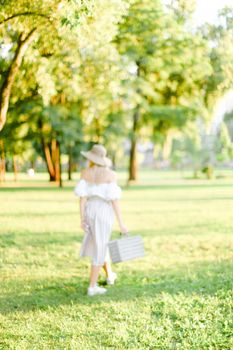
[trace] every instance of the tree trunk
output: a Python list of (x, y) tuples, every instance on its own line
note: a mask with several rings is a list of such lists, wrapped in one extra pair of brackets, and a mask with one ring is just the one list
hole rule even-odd
[(61, 168), (61, 163), (60, 146), (58, 141), (54, 138), (52, 139), (51, 143), (51, 147), (49, 147), (49, 145), (44, 142), (43, 137), (42, 139), (42, 143), (44, 151), (47, 168), (50, 176), (50, 182), (59, 182), (60, 187), (62, 187)]
[(133, 140), (131, 140), (130, 158), (129, 171), (129, 181), (133, 181), (137, 180), (137, 165), (136, 148), (137, 144), (135, 139)]
[[(131, 147), (130, 151), (129, 170), (129, 177), (128, 182), (137, 180), (137, 134), (139, 126), (139, 121), (140, 115), (139, 106), (137, 106), (133, 116), (133, 126), (131, 136)], [(140, 77), (141, 73), (141, 59), (136, 60), (137, 68), (137, 77)], [(139, 94), (141, 94), (141, 89), (138, 85), (137, 92)]]
[(60, 147), (59, 143), (56, 139), (52, 139), (51, 143), (52, 161), (54, 169), (54, 179), (53, 181), (59, 182), (60, 186), (61, 184), (61, 164), (60, 155)]
[(131, 137), (131, 147), (130, 151), (129, 170), (129, 177), (128, 181), (133, 181), (137, 180), (137, 134), (139, 118), (140, 117), (139, 110), (137, 109), (134, 114), (133, 117), (133, 127)]
[(61, 156), (60, 148), (60, 144), (57, 140), (57, 153), (56, 151), (57, 155), (56, 159), (57, 167), (56, 165), (57, 171), (56, 170), (57, 176), (57, 181), (59, 181), (59, 187), (62, 187), (63, 183), (62, 185), (62, 173)]
[(40, 131), (40, 136), (42, 149), (43, 151), (46, 164), (50, 179), (51, 183), (53, 181), (55, 181), (55, 170), (51, 154), (51, 152), (49, 144), (45, 141), (43, 133), (43, 122), (41, 118), (38, 121), (38, 128)]
[(6, 163), (5, 156), (4, 144), (3, 140), (0, 140), (0, 153), (1, 151), (0, 156), (0, 182), (3, 181), (5, 181)]
[(50, 178), (50, 181), (55, 181), (55, 171), (54, 166), (51, 155), (50, 149), (48, 145), (49, 144), (46, 144), (43, 140), (42, 144), (43, 142), (43, 147), (46, 163)]
[(13, 155), (13, 165), (14, 177), (14, 181), (17, 181), (18, 179), (18, 168), (17, 159), (16, 155)]
[(60, 149), (59, 144), (55, 139), (54, 148), (55, 146), (54, 151), (54, 159), (55, 175), (55, 180), (58, 182), (60, 182)]
[(72, 180), (72, 149), (70, 146), (68, 149), (68, 179), (69, 181)]
[(35, 170), (35, 160), (34, 159), (30, 161), (30, 163), (31, 169)]
[(9, 105), (9, 101), (13, 84), (17, 73), (18, 73), (23, 58), (28, 46), (32, 41), (34, 37), (34, 33), (36, 29), (34, 27), (27, 35), (23, 34), (20, 35), (18, 40), (17, 47), (14, 57), (7, 72), (0, 90), (0, 131), (1, 131), (5, 124)]
[(4, 181), (5, 180), (4, 177), (3, 162), (2, 158), (0, 156), (0, 182)]

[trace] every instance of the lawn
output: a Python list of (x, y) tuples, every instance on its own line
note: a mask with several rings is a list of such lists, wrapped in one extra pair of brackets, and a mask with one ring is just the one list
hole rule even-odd
[[(232, 172), (211, 181), (203, 179), (191, 180), (188, 173), (153, 171), (142, 171), (139, 183), (129, 188), (125, 187), (125, 173), (119, 173), (119, 183), (123, 186), (122, 209), (126, 223), (132, 234), (139, 234), (143, 236), (146, 253), (146, 258), (115, 265), (114, 269), (118, 274), (119, 278), (116, 285), (108, 287), (108, 294), (91, 298), (85, 295), (88, 284), (89, 264), (88, 259), (79, 260), (78, 254), (83, 234), (79, 226), (78, 202), (73, 193), (74, 181), (70, 183), (66, 182), (63, 189), (48, 185), (45, 178), (39, 176), (33, 181), (22, 175), (19, 183), (15, 184), (10, 180), (0, 190), (0, 349), (35, 350), (100, 350), (104, 349), (121, 350), (127, 349), (132, 350), (157, 349), (172, 350), (233, 349), (233, 314), (233, 176)], [(117, 237), (117, 225), (112, 237)], [(102, 273), (101, 284), (105, 281)]]

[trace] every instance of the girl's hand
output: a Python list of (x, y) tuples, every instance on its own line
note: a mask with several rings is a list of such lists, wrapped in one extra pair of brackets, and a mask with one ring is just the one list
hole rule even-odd
[(86, 220), (82, 220), (81, 223), (81, 225), (80, 225), (83, 230), (86, 231), (89, 229), (89, 225), (84, 221)]
[(120, 229), (121, 233), (127, 235), (129, 232), (128, 228), (124, 225), (120, 225)]

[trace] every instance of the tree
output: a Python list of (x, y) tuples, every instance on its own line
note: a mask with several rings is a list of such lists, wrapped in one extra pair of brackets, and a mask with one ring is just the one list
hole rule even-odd
[(37, 4), (31, 2), (30, 4), (24, 0), (16, 2), (12, 1), (7, 1), (2, 7), (0, 22), (0, 30), (6, 41), (10, 42), (8, 55), (7, 53), (8, 66), (2, 77), (0, 92), (0, 129), (1, 131), (5, 123), (13, 84), (16, 76), (19, 70), (24, 56), (28, 47), (49, 24), (52, 30), (54, 23), (54, 13), (52, 9), (59, 2), (50, 0), (47, 9), (44, 5), (43, 1), (38, 1)]
[[(7, 66), (2, 75), (0, 94), (0, 131), (5, 123), (13, 84), (18, 73), (24, 56), (30, 44), (34, 42), (35, 51), (30, 53), (32, 62), (38, 58), (38, 54), (43, 57), (48, 57), (56, 51), (56, 45), (60, 40), (65, 47), (68, 41), (73, 40), (73, 48), (76, 41), (76, 52), (82, 47), (84, 37), (92, 38), (92, 44), (102, 46), (103, 42), (109, 42), (116, 31), (117, 23), (126, 6), (124, 1), (99, 1), (89, 0), (83, 1), (73, 0), (66, 2), (58, 0), (39, 0), (35, 2), (29, 2), (25, 0), (16, 1), (10, 0), (3, 3), (0, 21), (0, 33), (4, 39), (3, 45), (8, 44), (8, 52), (6, 56)], [(110, 20), (108, 26), (102, 20), (103, 15)], [(92, 28), (96, 31), (94, 36), (94, 32), (89, 33)]]
[(83, 121), (84, 139), (87, 146), (97, 142), (104, 142), (109, 149), (114, 155), (113, 148), (109, 140), (114, 138), (115, 144), (119, 138), (119, 133), (113, 137), (116, 130), (120, 131), (125, 130), (125, 123), (121, 112), (123, 108), (121, 80), (126, 76), (124, 65), (118, 52), (112, 41), (118, 29), (118, 23), (121, 19), (122, 15), (126, 12), (128, 6), (126, 1), (96, 1), (92, 8), (92, 15), (87, 20), (88, 25), (77, 27), (77, 21), (73, 17), (66, 25), (73, 27), (77, 35), (79, 54), (78, 60), (79, 64), (77, 68), (78, 80), (77, 84), (78, 88), (76, 100), (80, 107), (80, 115)]
[(218, 13), (218, 20), (216, 24), (206, 24), (200, 28), (200, 32), (207, 42), (209, 47), (209, 57), (212, 69), (212, 73), (207, 76), (202, 88), (202, 92), (204, 100), (203, 117), (207, 126), (208, 131), (207, 133), (209, 138), (213, 140), (212, 143), (213, 147), (209, 149), (209, 154), (206, 158), (206, 167), (213, 168), (215, 161), (216, 149), (213, 148), (217, 141), (217, 134), (214, 132), (212, 136), (211, 125), (213, 121), (214, 112), (218, 102), (226, 93), (228, 91), (232, 89), (233, 83), (233, 46), (232, 42), (233, 32), (233, 7), (225, 7)]
[(206, 24), (201, 27), (200, 30), (201, 35), (206, 39), (209, 47), (209, 55), (212, 71), (206, 78), (205, 84), (203, 86), (203, 92), (206, 111), (210, 120), (217, 101), (223, 96), (226, 91), (232, 89), (233, 81), (233, 68), (232, 64), (233, 60), (233, 46), (232, 42), (233, 30), (233, 8), (229, 7), (225, 7), (219, 12), (217, 24)]
[(216, 146), (215, 144), (216, 150), (216, 157), (219, 162), (225, 162), (229, 161), (233, 159), (233, 143), (230, 136), (226, 123), (223, 122), (221, 125), (218, 135), (218, 137), (216, 140)]
[[(20, 0), (13, 8), (11, 0), (6, 4), (2, 13), (1, 28), (4, 39), (3, 45), (10, 42), (6, 57), (2, 57), (1, 65), (4, 75), (2, 82), (2, 89), (7, 82), (7, 77), (14, 64), (12, 56), (16, 56), (18, 44), (17, 38), (33, 30), (33, 44), (27, 48), (18, 65), (8, 90), (8, 102), (11, 94), (10, 108), (18, 109), (18, 114), (13, 115), (17, 124), (17, 115), (27, 114), (25, 124), (29, 124), (29, 133), (26, 138), (38, 140), (38, 130), (51, 181), (61, 179), (58, 161), (61, 151), (69, 154), (69, 177), (71, 179), (72, 157), (76, 157), (77, 152), (74, 148), (82, 142), (82, 121), (91, 116), (91, 130), (87, 121), (86, 126), (87, 131), (94, 130), (98, 138), (98, 124), (101, 129), (101, 123), (105, 125), (105, 119), (117, 94), (115, 84), (118, 70), (117, 65), (118, 54), (111, 41), (116, 32), (118, 23), (127, 6), (125, 1), (79, 1), (73, 0), (68, 2), (54, 1), (39, 1), (35, 4), (31, 4), (25, 12), (25, 0)], [(109, 20), (108, 25), (102, 20), (103, 16)], [(51, 30), (47, 31), (48, 25), (51, 25)], [(5, 104), (6, 110), (9, 104)]]
[(230, 135), (232, 142), (233, 140), (233, 110), (229, 111), (224, 115), (224, 120), (228, 128), (229, 134)]
[[(206, 46), (200, 35), (194, 33), (193, 28), (188, 25), (189, 18), (182, 16), (179, 7), (175, 9), (168, 7), (166, 10), (161, 1), (144, 0), (140, 1), (135, 0), (131, 2), (130, 10), (120, 25), (119, 33), (116, 39), (116, 43), (130, 70), (134, 69), (134, 73), (128, 83), (128, 100), (132, 107), (132, 119), (130, 135), (131, 143), (129, 170), (129, 180), (136, 180), (137, 174), (136, 147), (141, 128), (144, 124), (150, 122), (155, 133), (158, 126), (157, 132), (166, 125), (168, 129), (187, 120), (190, 113), (181, 113), (182, 110), (199, 110), (201, 105), (201, 85), (211, 69), (206, 54)], [(168, 113), (172, 113), (169, 119)], [(187, 14), (191, 12), (188, 8)]]
[[(4, 180), (4, 174), (6, 167), (9, 168), (9, 164), (12, 164), (12, 166), (14, 173), (15, 180), (17, 180), (17, 175), (19, 166), (19, 160), (23, 161), (26, 159), (25, 157), (31, 147), (31, 143), (27, 136), (28, 131), (29, 127), (25, 121), (25, 115), (19, 115), (19, 109), (14, 107), (14, 110), (9, 110), (8, 122), (4, 129), (2, 130), (1, 135), (1, 142), (0, 142), (2, 154), (2, 160), (4, 160), (4, 168), (0, 169), (2, 174), (2, 180)], [(11, 131), (14, 130), (14, 132)]]

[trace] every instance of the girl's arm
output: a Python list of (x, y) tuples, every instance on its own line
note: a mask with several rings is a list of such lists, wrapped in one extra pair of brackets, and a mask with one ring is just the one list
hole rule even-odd
[(115, 214), (120, 228), (121, 233), (126, 234), (128, 233), (128, 230), (126, 226), (124, 225), (121, 213), (119, 199), (118, 201), (117, 199), (112, 201), (111, 200), (114, 211)]
[(85, 222), (85, 215), (84, 215), (86, 200), (88, 199), (85, 197), (80, 197), (80, 203), (79, 201), (80, 207), (80, 216), (81, 222), (80, 224), (81, 228), (85, 231), (87, 228), (87, 226)]

